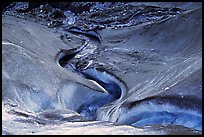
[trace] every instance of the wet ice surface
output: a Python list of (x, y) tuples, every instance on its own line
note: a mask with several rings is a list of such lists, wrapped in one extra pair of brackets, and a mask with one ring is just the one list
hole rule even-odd
[[(193, 128), (202, 131), (202, 113), (201, 108), (198, 104), (202, 101), (198, 101), (194, 98), (186, 98), (186, 99), (174, 97), (165, 97), (161, 98), (159, 97), (157, 98), (149, 99), (138, 103), (137, 107), (130, 108), (130, 105), (128, 108), (127, 113), (122, 116), (118, 121), (118, 123), (123, 123), (130, 124), (137, 127), (140, 126), (148, 125), (161, 124), (165, 124), (169, 123), (177, 125), (182, 125), (186, 127)], [(193, 107), (189, 105), (192, 103), (193, 101)]]
[[(185, 4), (179, 8), (166, 8), (154, 6), (130, 6), (136, 4), (134, 3), (124, 5), (125, 10), (121, 12), (122, 5), (119, 4), (112, 7), (109, 2), (107, 10), (97, 11), (97, 7), (101, 7), (100, 3), (90, 12), (83, 12), (73, 20), (73, 14), (69, 12), (60, 12), (59, 10), (53, 10), (50, 16), (59, 16), (58, 25), (66, 20), (65, 29), (56, 28), (55, 33), (45, 26), (39, 24), (40, 20), (36, 19), (36, 24), (29, 18), (20, 13), (19, 18), (11, 17), (5, 14), (3, 17), (2, 68), (2, 104), (3, 115), (2, 134), (198, 134), (202, 132), (202, 94), (202, 68), (201, 64), (202, 58), (202, 52), (201, 47), (202, 8), (196, 7), (188, 9)], [(69, 64), (63, 68), (55, 60), (60, 48), (69, 50), (83, 45), (84, 40), (88, 40), (88, 45), (75, 55), (68, 60)], [(38, 9), (43, 15), (47, 15), (46, 11), (50, 7), (42, 6)], [(71, 24), (79, 28), (77, 33), (66, 31), (72, 28)], [(56, 23), (49, 27), (56, 27)], [(110, 16), (105, 13), (110, 11)], [(138, 14), (132, 14), (134, 10)], [(68, 21), (68, 13), (71, 17)]]

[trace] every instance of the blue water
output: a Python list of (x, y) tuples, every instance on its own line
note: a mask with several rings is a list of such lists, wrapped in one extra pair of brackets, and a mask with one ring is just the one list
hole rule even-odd
[(149, 125), (163, 124), (167, 124), (180, 125), (185, 127), (192, 128), (197, 130), (202, 131), (202, 112), (194, 108), (189, 109), (185, 108), (182, 108), (165, 102), (160, 104), (151, 101), (145, 102), (146, 101), (142, 102), (133, 108), (119, 120), (119, 123), (124, 124), (126, 124), (138, 127)]
[(95, 68), (91, 69), (88, 69), (83, 71), (82, 74), (88, 79), (94, 80), (95, 81), (99, 84), (106, 90), (107, 90), (110, 95), (111, 95), (116, 99), (120, 98), (123, 89), (122, 88), (122, 83), (121, 83), (115, 78), (104, 71), (104, 72), (96, 70)]
[(77, 111), (82, 116), (88, 120), (96, 120), (97, 117), (96, 112), (99, 107), (103, 106), (108, 103), (109, 103), (114, 100), (114, 97), (108, 94), (104, 94), (106, 95), (103, 95), (94, 99), (95, 100), (87, 101), (87, 103), (81, 105)]

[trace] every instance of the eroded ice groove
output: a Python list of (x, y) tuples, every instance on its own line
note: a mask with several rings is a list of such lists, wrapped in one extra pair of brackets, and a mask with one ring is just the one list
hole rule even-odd
[(76, 56), (76, 54), (80, 52), (87, 46), (88, 42), (89, 41), (84, 41), (84, 43), (80, 47), (68, 50), (62, 49), (58, 52), (55, 59), (58, 64), (63, 67), (67, 64), (67, 62), (75, 56)]
[[(161, 125), (168, 124), (179, 125), (197, 130), (202, 131), (202, 120), (201, 101), (196, 98), (191, 97), (185, 98), (174, 97), (168, 96), (170, 97), (159, 97), (151, 98), (141, 101), (142, 102), (132, 103), (129, 107), (128, 105), (128, 110), (126, 114), (125, 114), (119, 118), (117, 123), (131, 125), (137, 127), (152, 125), (163, 124)], [(133, 105), (137, 105), (134, 108)]]
[[(94, 46), (88, 42), (90, 40), (84, 41), (87, 42), (78, 48), (73, 49), (69, 50), (61, 50), (56, 56), (56, 61), (60, 66), (72, 71), (78, 74), (87, 79), (92, 81), (102, 89), (108, 93), (108, 95), (104, 95), (96, 98), (97, 99), (90, 100), (80, 106), (77, 111), (78, 112), (84, 117), (89, 120), (96, 120), (97, 116), (96, 112), (98, 108), (117, 99), (122, 98), (125, 94), (126, 89), (124, 84), (117, 78), (113, 76), (105, 71), (100, 71), (95, 68), (91, 69), (86, 69), (87, 67), (82, 70), (82, 71), (78, 69), (75, 65), (76, 64), (69, 63), (70, 60), (78, 55), (79, 52), (83, 52), (85, 50), (90, 47), (89, 51), (88, 53), (91, 54), (92, 52), (91, 51), (93, 50), (94, 51), (96, 47), (96, 44), (94, 48)], [(100, 40), (99, 36), (94, 33), (86, 33), (82, 31), (75, 28), (74, 28), (70, 30), (72, 31), (71, 32), (82, 34), (89, 36), (94, 37), (100, 41)], [(87, 55), (83, 54), (78, 58), (85, 56)]]
[(83, 75), (88, 79), (90, 79), (96, 81), (98, 83), (107, 90), (107, 92), (111, 95), (116, 99), (118, 99), (123, 96), (124, 96), (126, 88), (125, 87), (123, 83), (115, 77), (112, 75), (111, 75), (104, 71), (100, 71), (95, 68), (91, 69), (87, 69), (83, 71), (82, 72)]
[(122, 82), (112, 75), (111, 75), (104, 71), (100, 71), (95, 68), (91, 69), (88, 69), (81, 72), (85, 78), (90, 79), (95, 81), (105, 89), (110, 95), (107, 95), (107, 97), (100, 98), (96, 98), (95, 100), (87, 102), (88, 103), (82, 106), (81, 106), (78, 112), (85, 117), (94, 120), (98, 119), (97, 118), (97, 109), (101, 107), (106, 104), (110, 103), (115, 100), (120, 100), (126, 93), (126, 88), (124, 84)]
[(97, 42), (101, 42), (101, 40), (102, 40), (100, 35), (96, 32), (92, 30), (86, 31), (84, 31), (79, 28), (75, 27), (70, 27), (72, 28), (67, 29), (67, 31), (72, 33), (75, 34), (81, 34), (87, 36), (91, 38), (93, 38), (97, 40), (99, 41)]
[(71, 67), (66, 69), (71, 69), (76, 73), (90, 80), (91, 80), (95, 81), (98, 85), (105, 89), (106, 92), (109, 93), (109, 94), (98, 97), (92, 100), (88, 100), (85, 104), (83, 104), (78, 108), (77, 112), (78, 112), (84, 117), (89, 120), (96, 120), (97, 117), (96, 112), (98, 108), (117, 99), (121, 98), (125, 95), (126, 89), (124, 84), (119, 80), (115, 77), (108, 73), (104, 71), (100, 71), (95, 68), (91, 69), (87, 69), (82, 71), (76, 69), (76, 67), (72, 64), (70, 64)]
[(126, 89), (124, 84), (116, 78), (113, 76), (104, 71), (100, 71), (94, 68), (92, 69), (88, 69), (81, 72), (77, 71), (79, 73), (84, 77), (91, 80), (95, 81), (97, 83), (106, 90), (107, 93), (109, 93), (109, 94), (105, 94), (96, 98), (92, 100), (87, 100), (87, 102), (79, 107), (77, 111), (79, 113), (85, 118), (89, 120), (96, 120), (97, 118), (97, 109), (113, 101), (121, 98), (125, 95)]

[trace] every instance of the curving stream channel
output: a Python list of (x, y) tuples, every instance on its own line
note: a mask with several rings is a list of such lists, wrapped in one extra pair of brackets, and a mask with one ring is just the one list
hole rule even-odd
[[(131, 103), (127, 106), (129, 112), (120, 118), (115, 121), (119, 124), (125, 124), (134, 126), (138, 127), (142, 126), (160, 124), (171, 124), (180, 125), (198, 130), (202, 130), (202, 118), (201, 106), (199, 106), (201, 101), (191, 97), (183, 99), (172, 95), (164, 97), (152, 97), (142, 100)], [(77, 68), (75, 64), (69, 63), (74, 57), (85, 49), (85, 48), (90, 46), (89, 43), (90, 41), (97, 40), (99, 44), (100, 42), (99, 36), (95, 32), (91, 34), (87, 33), (75, 28), (76, 29), (71, 29), (70, 33), (78, 34), (82, 34), (90, 37), (89, 40), (85, 40), (84, 44), (78, 48), (73, 49), (69, 50), (61, 50), (57, 55), (57, 60), (60, 66), (72, 71), (84, 78), (95, 81), (99, 86), (101, 86), (108, 95), (100, 97), (95, 98), (86, 102), (86, 103), (81, 105), (76, 111), (82, 115), (85, 119), (90, 120), (102, 120), (109, 121), (106, 117), (112, 117), (113, 111), (116, 108), (114, 107), (107, 113), (103, 116), (103, 110), (99, 113), (100, 109), (114, 101), (122, 99), (126, 95), (127, 89), (124, 82), (112, 74), (109, 73), (104, 70), (101, 70), (97, 68), (91, 68), (81, 69)], [(192, 100), (194, 105), (189, 108), (184, 108), (187, 106), (192, 105)], [(138, 106), (133, 109), (131, 108), (136, 105)], [(125, 112), (124, 110), (121, 114)]]
[[(71, 29), (67, 31), (76, 34), (82, 34), (86, 36), (90, 37), (89, 40), (84, 39), (84, 43), (79, 47), (74, 49), (66, 50), (60, 50), (56, 56), (56, 61), (60, 66), (72, 71), (81, 76), (89, 80), (91, 80), (95, 82), (102, 88), (104, 92), (108, 93), (108, 95), (100, 97), (98, 97), (81, 105), (77, 110), (77, 112), (81, 114), (84, 117), (89, 120), (96, 120), (97, 118), (97, 113), (96, 113), (98, 108), (103, 106), (106, 104), (110, 103), (115, 100), (119, 99), (123, 96), (125, 95), (126, 89), (126, 88), (123, 82), (111, 74), (110, 74), (104, 70), (100, 70), (96, 68), (90, 68), (82, 70), (78, 69), (75, 64), (69, 63), (70, 60), (85, 49), (90, 46), (89, 42), (95, 40), (99, 41), (93, 44), (100, 43), (101, 39), (99, 35), (95, 32), (93, 30), (90, 34), (90, 32), (84, 32), (79, 29), (75, 28), (71, 28)], [(83, 57), (84, 56), (80, 57), (83, 58)]]

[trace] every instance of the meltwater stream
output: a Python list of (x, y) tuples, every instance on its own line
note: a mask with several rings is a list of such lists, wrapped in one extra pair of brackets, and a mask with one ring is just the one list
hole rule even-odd
[[(116, 112), (122, 114), (122, 116), (118, 117), (116, 121), (111, 121), (116, 123), (121, 124), (131, 125), (137, 127), (141, 127), (151, 125), (157, 125), (161, 124), (163, 125), (168, 124), (177, 125), (181, 125), (185, 127), (192, 128), (196, 130), (202, 131), (202, 113), (200, 107), (200, 101), (195, 101), (197, 99), (189, 98), (185, 99), (177, 97), (168, 96), (166, 97), (155, 97), (148, 99), (141, 100), (128, 104), (132, 107), (128, 107), (126, 110)], [(76, 56), (76, 55), (90, 46), (89, 42), (90, 42), (88, 37), (89, 41), (85, 40), (84, 44), (78, 48), (73, 49), (69, 50), (60, 51), (57, 57), (59, 65), (78, 74), (87, 79), (93, 81), (103, 88), (108, 94), (101, 96), (95, 98), (91, 100), (87, 100), (87, 102), (81, 105), (77, 110), (80, 115), (89, 120), (93, 120), (110, 121), (110, 119), (104, 117), (113, 117), (114, 109), (114, 104), (112, 109), (103, 116), (103, 107), (111, 104), (116, 100), (121, 100), (126, 95), (127, 89), (125, 83), (121, 80), (112, 74), (107, 72), (106, 70), (100, 70), (99, 68), (79, 69), (74, 64), (69, 61)], [(92, 37), (100, 43), (101, 41), (100, 35), (97, 35), (97, 33), (92, 33), (84, 32), (81, 30), (76, 28), (72, 28), (68, 31), (75, 34), (81, 34), (85, 36)], [(185, 106), (189, 106), (193, 100), (195, 105), (190, 107), (185, 108)]]
[(122, 94), (123, 93), (125, 92), (125, 88), (124, 88), (123, 84), (114, 77), (108, 74), (107, 72), (103, 71), (103, 72), (94, 68), (92, 69), (88, 69), (81, 72), (81, 73), (84, 77), (88, 79), (93, 80), (103, 87), (109, 94), (105, 96), (96, 98), (95, 99), (91, 101), (87, 101), (87, 103), (81, 106), (78, 110), (79, 113), (90, 120), (96, 120), (97, 116), (96, 112), (98, 108), (102, 106), (115, 100), (120, 98)]
[[(200, 107), (200, 102), (193, 98), (187, 98), (183, 99), (178, 97), (167, 96), (165, 97), (152, 97), (139, 101), (134, 102), (129, 104), (126, 111), (120, 113), (128, 112), (122, 116), (115, 122), (119, 124), (123, 124), (130, 125), (137, 127), (141, 127), (151, 125), (166, 124), (181, 125), (185, 127), (192, 128), (196, 130), (202, 131), (202, 113)], [(95, 68), (91, 68), (83, 70), (80, 70), (75, 67), (74, 64), (68, 63), (69, 59), (66, 58), (71, 56), (69, 55), (65, 56), (61, 56), (60, 59), (66, 69), (71, 69), (76, 73), (89, 80), (94, 81), (102, 87), (108, 94), (94, 98), (93, 100), (87, 100), (87, 102), (81, 105), (76, 111), (87, 120), (106, 120), (97, 116), (97, 110), (100, 108), (109, 104), (115, 100), (119, 100), (125, 96), (127, 90), (125, 84), (120, 80), (111, 74), (105, 71), (106, 70), (102, 70)], [(76, 55), (80, 51), (76, 50), (78, 52), (66, 52), (71, 53)], [(193, 101), (194, 102), (189, 109), (189, 105)], [(65, 59), (67, 62), (63, 62)], [(80, 48), (82, 50), (84, 49)], [(61, 63), (58, 64), (61, 65)], [(188, 106), (188, 108), (185, 107)]]
[[(102, 96), (96, 97), (96, 98), (92, 100), (88, 100), (85, 104), (83, 104), (78, 108), (77, 112), (81, 114), (84, 117), (89, 120), (96, 120), (97, 117), (96, 112), (98, 108), (113, 101), (118, 99), (124, 95), (126, 91), (126, 88), (123, 82), (114, 76), (110, 74), (106, 71), (104, 70), (100, 70), (96, 68), (91, 68), (82, 70), (78, 69), (75, 65), (69, 62), (72, 58), (73, 58), (79, 53), (83, 51), (86, 47), (90, 46), (89, 40), (84, 39), (84, 43), (80, 47), (68, 50), (60, 50), (56, 56), (56, 61), (60, 66), (72, 71), (76, 73), (89, 80), (93, 81), (108, 94)], [(99, 42), (101, 41), (101, 39), (99, 35), (93, 31), (94, 32), (84, 32), (81, 30), (77, 28), (72, 28), (68, 30), (68, 31), (74, 34), (81, 34), (93, 38)]]
[[(94, 81), (102, 87), (108, 94), (106, 94), (102, 96), (96, 97), (95, 99), (91, 100), (87, 100), (87, 102), (86, 103), (81, 105), (77, 110), (78, 114), (79, 113), (85, 118), (89, 120), (96, 120), (97, 116), (97, 114), (96, 112), (98, 108), (105, 105), (106, 104), (110, 103), (115, 100), (120, 99), (125, 94), (126, 90), (125, 85), (119, 80), (115, 77), (111, 75), (105, 71), (99, 70), (95, 68), (83, 70), (83, 71), (76, 70), (76, 68), (73, 69), (77, 72), (76, 73), (89, 80), (93, 80)], [(73, 64), (67, 64), (70, 65), (73, 67)]]

